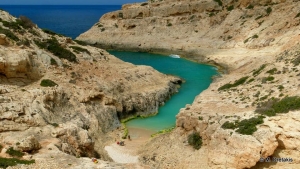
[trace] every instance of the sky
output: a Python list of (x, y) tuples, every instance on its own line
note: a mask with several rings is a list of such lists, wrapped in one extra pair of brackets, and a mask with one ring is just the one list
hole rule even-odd
[(141, 2), (145, 2), (148, 0), (0, 0), (0, 5), (119, 5), (128, 3)]

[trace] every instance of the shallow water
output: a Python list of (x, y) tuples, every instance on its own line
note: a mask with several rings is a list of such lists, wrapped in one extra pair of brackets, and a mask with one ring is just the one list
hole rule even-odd
[(175, 116), (179, 113), (180, 108), (184, 108), (186, 104), (191, 104), (195, 98), (200, 93), (208, 87), (212, 81), (212, 76), (217, 75), (218, 73), (216, 68), (212, 66), (201, 64), (194, 62), (181, 58), (174, 58), (167, 56), (157, 54), (153, 54), (137, 52), (131, 52), (109, 51), (112, 54), (126, 62), (130, 62), (137, 65), (148, 65), (163, 73), (167, 74), (171, 74), (182, 78), (186, 81), (181, 86), (178, 93), (172, 96), (171, 99), (166, 102), (165, 105), (160, 107), (157, 115), (152, 117), (144, 118), (140, 118), (132, 120), (126, 123), (127, 127), (143, 128), (145, 129), (157, 131), (175, 126), (176, 118)]

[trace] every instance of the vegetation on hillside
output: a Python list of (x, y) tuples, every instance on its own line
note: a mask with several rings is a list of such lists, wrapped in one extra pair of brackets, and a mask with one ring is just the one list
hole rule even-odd
[(251, 135), (256, 131), (257, 131), (256, 125), (264, 123), (263, 122), (263, 118), (266, 118), (263, 116), (259, 116), (257, 117), (253, 117), (249, 119), (245, 119), (241, 121), (237, 120), (233, 122), (226, 121), (221, 127), (224, 129), (231, 129), (235, 130), (236, 128), (236, 132), (237, 132), (241, 134), (247, 135)]
[(85, 53), (91, 54), (87, 49), (77, 46), (70, 46), (70, 49), (71, 47), (74, 51), (74, 52), (78, 53), (83, 52), (87, 52)]
[(17, 150), (15, 150), (11, 147), (5, 152), (11, 156), (16, 157), (21, 157), (25, 154), (24, 153)]
[(62, 59), (66, 59), (71, 62), (77, 62), (76, 55), (74, 54), (70, 51), (62, 47), (61, 46), (55, 37), (51, 37), (53, 38), (47, 40), (46, 42), (42, 42), (37, 40), (34, 40), (35, 44), (39, 47), (43, 49), (46, 49), (58, 57)]
[(200, 134), (195, 132), (191, 134), (188, 136), (188, 141), (189, 145), (193, 146), (193, 148), (196, 148), (194, 149), (199, 150), (201, 148), (202, 144), (202, 139), (200, 135), (198, 135)]
[(58, 85), (57, 83), (56, 85), (56, 83), (49, 79), (43, 79), (40, 84), (41, 86), (46, 87), (52, 87)]
[(24, 164), (28, 165), (36, 162), (34, 161), (36, 160), (21, 160), (17, 158), (4, 158), (0, 157), (0, 167), (5, 169), (10, 166), (16, 166), (18, 164)]
[[(281, 99), (275, 98), (271, 99), (265, 102), (261, 103), (261, 105), (259, 105), (255, 111), (264, 115), (270, 116), (274, 116), (279, 113), (287, 113), (291, 110), (299, 110), (300, 108), (300, 97), (298, 96), (293, 96), (291, 97), (285, 97), (280, 100)], [(283, 89), (283, 85), (282, 87), (278, 86)]]
[(5, 34), (6, 36), (7, 37), (13, 40), (14, 41), (19, 41), (20, 40), (14, 33), (7, 29), (5, 29), (0, 26), (0, 32), (1, 34)]
[(248, 76), (244, 77), (243, 77), (235, 81), (233, 84), (229, 83), (228, 83), (224, 85), (217, 89), (220, 91), (221, 90), (231, 89), (230, 88), (239, 86), (240, 85), (245, 83), (248, 78)]

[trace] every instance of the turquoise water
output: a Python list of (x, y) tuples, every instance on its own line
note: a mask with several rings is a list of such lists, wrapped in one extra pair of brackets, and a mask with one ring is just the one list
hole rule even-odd
[(171, 99), (166, 102), (165, 105), (160, 107), (157, 115), (152, 117), (144, 118), (140, 118), (132, 120), (126, 123), (127, 127), (142, 128), (150, 130), (157, 131), (175, 126), (176, 118), (175, 116), (179, 113), (180, 108), (184, 108), (186, 104), (191, 104), (195, 98), (200, 93), (204, 90), (207, 89), (212, 81), (212, 76), (217, 75), (218, 73), (216, 68), (211, 66), (197, 63), (185, 59), (179, 58), (174, 58), (167, 56), (156, 54), (145, 53), (137, 52), (131, 52), (109, 51), (112, 54), (124, 61), (132, 63), (136, 65), (147, 65), (151, 66), (162, 73), (175, 75), (181, 77), (186, 81), (181, 86), (178, 93), (172, 96)]

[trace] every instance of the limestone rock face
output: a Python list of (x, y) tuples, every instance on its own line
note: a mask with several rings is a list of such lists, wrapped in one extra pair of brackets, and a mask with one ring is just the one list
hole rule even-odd
[(9, 43), (8, 39), (7, 39), (5, 34), (0, 34), (0, 45), (8, 45)]
[(88, 132), (71, 123), (68, 124), (59, 126), (52, 132), (52, 136), (58, 138), (62, 140), (61, 147), (59, 147), (63, 152), (76, 156), (94, 156), (94, 143), (88, 134)]
[[(23, 78), (34, 79), (39, 78), (42, 73), (44, 68), (43, 67), (38, 65), (40, 61), (39, 60), (35, 60), (36, 55), (31, 51), (27, 50), (13, 49), (8, 49), (4, 50), (0, 50), (0, 73), (4, 74), (7, 78)], [(36, 70), (38, 69), (39, 66), (41, 70)]]
[(31, 152), (37, 150), (38, 150), (42, 147), (41, 146), (37, 139), (33, 136), (30, 136), (22, 140), (17, 144), (19, 145), (16, 145), (16, 149), (17, 149), (24, 152)]

